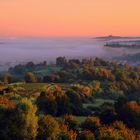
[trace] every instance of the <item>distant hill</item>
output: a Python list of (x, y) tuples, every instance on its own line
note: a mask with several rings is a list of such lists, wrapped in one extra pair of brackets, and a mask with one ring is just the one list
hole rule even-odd
[(131, 39), (135, 38), (136, 40), (136, 38), (140, 38), (140, 37), (129, 37), (125, 36), (127, 37), (123, 36), (118, 36), (108, 35), (110, 36), (106, 36), (96, 37), (96, 39), (101, 39), (106, 40), (119, 39)]
[(139, 66), (140, 64), (140, 53), (136, 53), (136, 54), (127, 55), (119, 57), (114, 58), (116, 59), (116, 60), (121, 62), (122, 63), (127, 63), (131, 65), (132, 66)]
[(120, 58), (128, 61), (135, 61), (133, 62), (138, 61), (140, 61), (140, 53), (136, 53), (136, 54), (124, 56)]
[(140, 45), (138, 41), (136, 45), (136, 42), (135, 42), (132, 44), (127, 44), (127, 41), (126, 44), (122, 43), (121, 45), (121, 42), (110, 42), (112, 43), (107, 43), (103, 46), (114, 48), (128, 48), (129, 50), (129, 48), (133, 49), (131, 48), (136, 49), (140, 49)]

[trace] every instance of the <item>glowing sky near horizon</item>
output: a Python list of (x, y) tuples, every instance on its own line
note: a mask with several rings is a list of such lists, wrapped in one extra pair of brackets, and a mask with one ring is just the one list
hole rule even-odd
[(140, 35), (140, 0), (0, 0), (0, 36), (16, 37), (29, 36), (33, 37), (35, 36), (39, 37), (50, 36), (91, 36), (106, 35), (110, 34), (115, 35), (119, 35), (136, 36)]

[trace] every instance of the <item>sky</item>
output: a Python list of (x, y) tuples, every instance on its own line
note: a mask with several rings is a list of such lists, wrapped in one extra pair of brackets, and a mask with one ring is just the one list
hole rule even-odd
[(9, 37), (43, 37), (54, 36), (54, 37), (58, 36), (62, 37), (69, 36), (95, 36), (112, 35), (135, 36), (140, 36), (140, 0), (0, 0), (0, 36)]

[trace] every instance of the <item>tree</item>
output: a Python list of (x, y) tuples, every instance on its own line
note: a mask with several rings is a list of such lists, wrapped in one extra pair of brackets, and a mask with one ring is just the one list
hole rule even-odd
[(124, 139), (123, 139), (122, 135), (121, 137), (118, 131), (116, 129), (109, 126), (105, 126), (103, 127), (102, 127), (99, 129), (97, 139), (100, 140), (126, 140)]
[(25, 66), (20, 64), (18, 65), (17, 65), (13, 68), (9, 68), (10, 73), (20, 74), (24, 74), (25, 73), (25, 69), (27, 68), (23, 67)]
[(70, 101), (66, 94), (64, 94), (64, 93), (60, 86), (56, 85), (50, 85), (47, 87), (45, 92), (41, 92), (40, 96), (37, 98), (36, 103), (39, 109), (39, 111), (41, 111), (45, 113), (45, 114), (58, 115), (62, 115), (67, 113), (71, 113), (72, 111), (72, 110), (71, 106)]
[(34, 69), (35, 65), (33, 62), (28, 62), (26, 65), (27, 69), (32, 70)]
[(62, 95), (64, 96), (60, 96), (56, 98), (57, 106), (57, 115), (59, 116), (65, 114), (71, 114), (72, 113), (72, 109), (69, 98), (68, 98), (66, 94)]
[(137, 134), (135, 130), (127, 128), (127, 126), (121, 121), (117, 121), (113, 122), (111, 126), (117, 130), (123, 138), (123, 139), (130, 140), (135, 140), (137, 136)]
[(73, 91), (74, 90), (82, 96), (89, 97), (90, 97), (92, 93), (92, 89), (88, 86), (78, 84), (74, 84), (76, 85), (72, 86)]
[(52, 93), (46, 92), (41, 92), (40, 96), (38, 97), (36, 103), (40, 111), (42, 111), (46, 114), (56, 115), (57, 111), (57, 102), (55, 101), (55, 97)]
[(68, 90), (66, 93), (66, 94), (68, 97), (71, 104), (72, 113), (75, 115), (78, 115), (82, 113), (83, 111), (82, 101), (80, 95), (73, 90)]
[(94, 134), (90, 131), (86, 130), (82, 131), (79, 135), (78, 140), (95, 140)]
[(98, 115), (103, 123), (108, 124), (112, 123), (113, 121), (117, 119), (117, 113), (115, 111), (114, 105), (112, 103), (106, 102), (104, 103), (100, 106), (100, 111)]
[(102, 92), (101, 91), (101, 85), (100, 81), (93, 81), (89, 84), (92, 86), (93, 90), (93, 94), (96, 93)]
[(43, 77), (43, 82), (58, 82), (60, 78), (59, 75), (53, 74), (49, 75)]
[(59, 136), (60, 131), (59, 126), (55, 119), (51, 116), (50, 115), (44, 116), (46, 115), (40, 115), (39, 117), (38, 126), (39, 124), (38, 133), (37, 140), (57, 140)]
[(17, 128), (16, 133), (17, 139), (24, 140), (35, 140), (35, 139), (37, 135), (38, 123), (37, 124), (38, 120), (38, 119), (35, 114), (37, 110), (36, 106), (33, 105), (31, 101), (26, 99), (23, 99), (17, 104), (15, 117), (16, 119), (16, 124)]
[(123, 106), (123, 110), (122, 114), (124, 118), (125, 123), (129, 124), (128, 125), (128, 126), (133, 127), (139, 130), (140, 130), (140, 106), (137, 102), (133, 101), (127, 103)]
[(76, 119), (77, 118), (72, 115), (64, 115), (63, 117), (63, 121), (65, 125), (67, 125), (70, 129), (77, 130), (80, 124), (78, 120)]
[(94, 116), (90, 116), (86, 118), (86, 119), (84, 123), (83, 121), (82, 128), (85, 129), (89, 130), (93, 132), (101, 127), (101, 123), (99, 118)]
[(12, 81), (12, 76), (9, 74), (5, 74), (3, 78), (4, 83), (11, 83)]
[(38, 124), (37, 123), (37, 117), (35, 116), (36, 108), (34, 105), (32, 105), (31, 101), (27, 100), (28, 99), (23, 99), (16, 105), (11, 101), (7, 99), (2, 98), (0, 104), (2, 105), (0, 108), (0, 128), (1, 126), (0, 133), (0, 139), (5, 140), (16, 140), (14, 139), (21, 140), (35, 140), (37, 133)]
[(12, 101), (11, 101), (5, 97), (4, 96), (0, 96), (0, 139), (3, 140), (14, 140), (15, 136), (15, 131), (16, 129), (14, 115), (15, 117), (15, 112), (16, 104)]
[(4, 96), (0, 96), (0, 106), (3, 106), (7, 108), (15, 108), (16, 106), (16, 104), (12, 101), (11, 101), (5, 97)]
[(124, 71), (117, 70), (115, 71), (116, 79), (116, 80), (120, 81), (124, 81), (127, 80), (127, 73)]
[(64, 57), (60, 57), (56, 58), (56, 65), (60, 66), (64, 66), (67, 62), (66, 58)]
[(61, 129), (60, 133), (59, 138), (58, 140), (77, 140), (77, 132), (70, 129), (69, 128), (69, 127), (62, 122), (60, 122), (59, 126), (60, 124), (60, 131)]
[(135, 130), (131, 130), (124, 125), (126, 124), (122, 124), (124, 123), (120, 121), (116, 121), (114, 122), (110, 125), (108, 126), (104, 126), (100, 128), (99, 129), (97, 133), (97, 139), (100, 140), (137, 140), (137, 138), (138, 136), (136, 131)]
[(118, 114), (121, 120), (122, 118), (123, 120), (122, 112), (123, 114), (123, 106), (127, 103), (128, 99), (124, 96), (120, 96), (115, 104), (115, 109)]
[(14, 124), (16, 124), (15, 121), (15, 110), (12, 106), (12, 108), (8, 105), (7, 107), (7, 102), (4, 106), (4, 104), (0, 105), (0, 139), (3, 140), (15, 140), (16, 138), (17, 133), (16, 135), (17, 126)]
[(27, 72), (25, 75), (25, 81), (28, 83), (35, 83), (37, 80), (35, 75), (31, 72)]

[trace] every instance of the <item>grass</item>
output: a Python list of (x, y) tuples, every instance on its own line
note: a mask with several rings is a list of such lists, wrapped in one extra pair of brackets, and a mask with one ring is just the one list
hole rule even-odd
[(48, 75), (55, 72), (59, 72), (61, 69), (61, 67), (55, 66), (48, 66), (45, 68), (40, 69), (33, 71), (36, 73), (42, 76)]
[[(28, 72), (29, 71), (35, 73), (35, 74), (40, 76), (43, 77), (47, 75), (49, 75), (53, 73), (58, 72), (63, 68), (58, 66), (52, 65), (54, 66), (48, 65), (47, 66), (39, 67), (41, 66), (36, 66), (36, 68), (29, 70), (31, 69), (27, 69), (24, 71)], [(15, 72), (12, 74), (14, 78), (20, 79), (24, 80), (24, 75), (25, 73), (20, 74)], [(0, 74), (4, 75), (4, 74), (0, 72)]]
[(0, 91), (1, 91), (7, 87), (8, 86), (2, 86), (4, 85), (0, 86)]
[(83, 107), (86, 108), (90, 106), (91, 107), (98, 107), (104, 103), (106, 102), (113, 103), (114, 105), (114, 100), (104, 99), (95, 99), (95, 102), (91, 103), (83, 104)]
[(83, 123), (86, 119), (88, 117), (84, 116), (75, 116), (80, 123)]
[(46, 83), (28, 83), (20, 85), (22, 87), (26, 90), (39, 90), (40, 91), (45, 89), (47, 85)]

